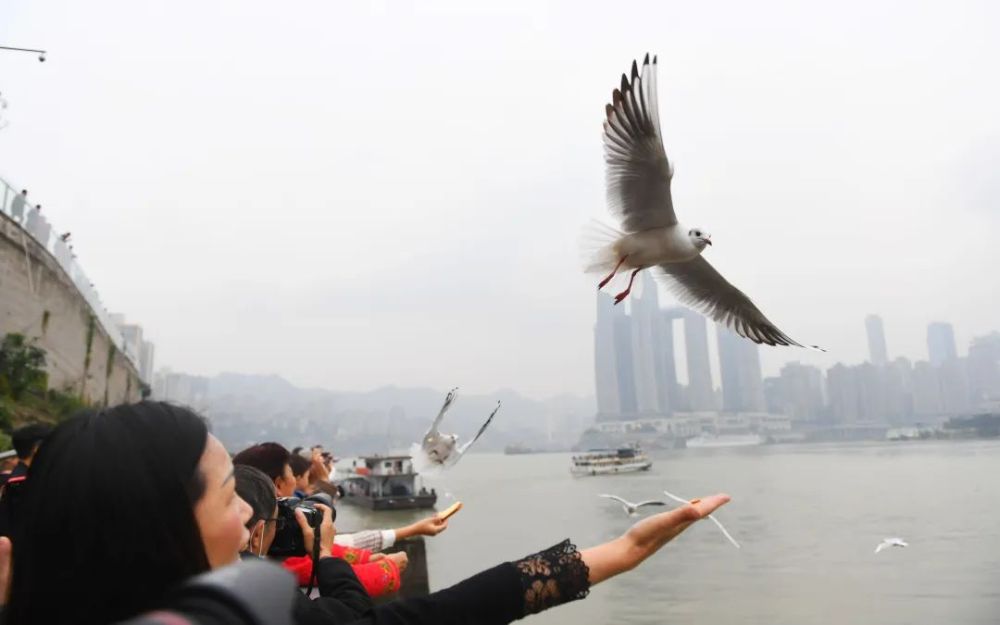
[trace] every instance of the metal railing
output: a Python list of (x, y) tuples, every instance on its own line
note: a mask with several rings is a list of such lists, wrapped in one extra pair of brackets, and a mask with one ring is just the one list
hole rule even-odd
[(126, 339), (120, 325), (113, 320), (101, 301), (97, 291), (78, 263), (68, 243), (53, 228), (41, 211), (29, 203), (27, 197), (10, 185), (4, 180), (0, 178), (0, 211), (14, 221), (54, 258), (72, 282), (89, 306), (96, 320), (120, 352), (129, 360), (136, 370), (140, 370), (140, 346), (131, 344)]

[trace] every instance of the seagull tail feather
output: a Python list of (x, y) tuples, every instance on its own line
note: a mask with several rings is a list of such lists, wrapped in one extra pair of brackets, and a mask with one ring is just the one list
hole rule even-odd
[(596, 220), (592, 220), (589, 224), (583, 228), (580, 238), (580, 246), (585, 273), (607, 273), (614, 269), (620, 259), (615, 250), (615, 244), (625, 234), (611, 226)]

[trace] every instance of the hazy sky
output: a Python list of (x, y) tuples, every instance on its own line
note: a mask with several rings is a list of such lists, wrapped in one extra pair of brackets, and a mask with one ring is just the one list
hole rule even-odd
[(299, 384), (358, 391), (389, 383), (488, 392), (505, 386), (533, 395), (593, 392), (594, 278), (580, 273), (579, 231), (592, 217), (606, 217), (600, 135), (604, 104), (633, 58), (658, 53), (661, 116), (668, 155), (675, 161), (674, 200), (681, 221), (713, 232), (708, 258), (792, 337), (831, 348), (828, 355), (778, 348), (761, 349), (765, 375), (793, 358), (823, 366), (866, 358), (863, 316), (876, 311), (885, 319), (890, 354), (926, 358), (925, 324), (938, 319), (953, 321), (962, 354), (972, 336), (1000, 328), (1000, 228), (1000, 83), (996, 78), (1000, 9), (996, 2), (683, 2), (615, 3), (438, 0), (430, 2), (5, 0), (0, 6), (0, 44), (49, 49), (44, 65), (30, 55), (0, 53), (0, 89), (9, 104), (0, 138), (0, 175), (41, 203), (58, 229), (72, 231), (80, 260), (111, 310), (124, 312), (157, 343), (158, 364), (201, 375), (229, 371), (281, 374)]

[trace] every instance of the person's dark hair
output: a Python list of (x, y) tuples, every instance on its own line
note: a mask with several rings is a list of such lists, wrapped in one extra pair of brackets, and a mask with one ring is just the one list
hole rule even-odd
[(258, 521), (269, 519), (274, 512), (277, 500), (274, 482), (264, 473), (258, 469), (248, 465), (236, 464), (234, 470), (236, 491), (239, 497), (248, 503), (253, 510), (253, 515), (247, 524), (248, 528), (253, 527)]
[(265, 442), (245, 449), (237, 454), (233, 459), (233, 464), (246, 464), (257, 468), (269, 476), (273, 481), (284, 475), (284, 466), (289, 463), (290, 453), (286, 448), (276, 442)]
[(51, 426), (39, 423), (24, 426), (14, 431), (11, 437), (13, 446), (19, 459), (24, 460), (30, 457), (37, 447), (52, 431)]
[(58, 425), (45, 441), (34, 460), (12, 537), (17, 552), (6, 622), (21, 625), (110, 624), (156, 606), (164, 593), (185, 579), (210, 569), (195, 515), (195, 504), (205, 492), (205, 482), (198, 465), (207, 443), (208, 430), (204, 421), (190, 410), (160, 402), (142, 402), (98, 411), (85, 411)]
[(297, 478), (308, 473), (312, 465), (310, 461), (297, 454), (291, 454), (289, 461), (293, 475)]

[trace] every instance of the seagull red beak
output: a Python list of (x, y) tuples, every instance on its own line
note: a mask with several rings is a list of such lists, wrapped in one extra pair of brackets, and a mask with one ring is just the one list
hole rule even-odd
[(708, 245), (712, 245), (712, 243), (711, 239), (705, 239), (705, 241)]

